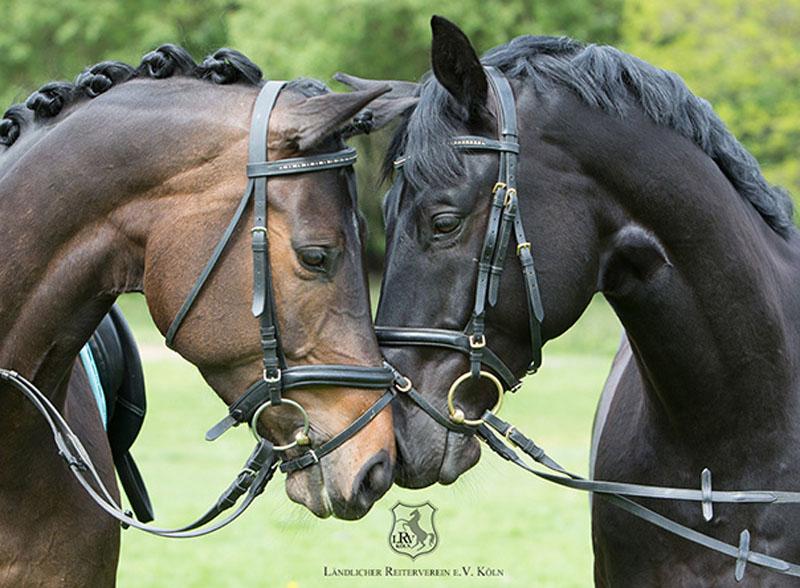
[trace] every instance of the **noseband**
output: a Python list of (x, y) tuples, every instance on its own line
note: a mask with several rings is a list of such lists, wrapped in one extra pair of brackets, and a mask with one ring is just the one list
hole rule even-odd
[[(481, 424), (483, 419), (467, 419), (455, 401), (456, 392), (462, 383), (483, 377), (491, 381), (497, 390), (497, 409), (501, 403), (504, 390), (515, 391), (522, 385), (512, 371), (489, 347), (485, 330), (486, 305), (495, 306), (498, 298), (499, 287), (512, 227), (516, 238), (516, 251), (523, 274), (528, 304), (529, 330), (532, 352), (528, 373), (533, 373), (540, 367), (542, 359), (541, 325), (544, 315), (530, 244), (526, 237), (518, 205), (516, 174), (519, 152), (517, 119), (514, 96), (507, 79), (492, 66), (484, 68), (498, 106), (499, 139), (495, 140), (480, 136), (456, 136), (448, 142), (455, 149), (468, 153), (489, 151), (499, 153), (499, 174), (491, 193), (492, 201), (485, 235), (478, 264), (477, 282), (471, 318), (462, 331), (429, 328), (376, 326), (378, 341), (382, 347), (418, 346), (444, 348), (460, 352), (469, 357), (470, 370), (454, 381), (447, 395), (449, 418), (445, 418), (410, 386), (408, 380), (396, 373), (396, 381), (409, 387), (407, 395), (427, 413), (449, 429), (464, 432)], [(402, 192), (404, 185), (403, 167), (405, 157), (395, 162), (398, 175), (390, 191)], [(490, 368), (491, 372), (482, 370), (483, 365)]]
[[(355, 179), (352, 166), (356, 159), (355, 149), (347, 148), (331, 153), (268, 162), (268, 122), (278, 97), (286, 82), (270, 81), (263, 86), (255, 103), (249, 137), (248, 184), (235, 212), (206, 265), (187, 296), (166, 334), (166, 344), (171, 347), (177, 333), (232, 237), (251, 199), (253, 203), (252, 249), (254, 266), (252, 312), (260, 321), (260, 339), (263, 356), (262, 377), (254, 383), (229, 407), (228, 415), (207, 431), (206, 440), (214, 440), (232, 427), (247, 422), (256, 438), (256, 446), (233, 482), (206, 513), (191, 524), (175, 529), (166, 529), (143, 524), (121, 508), (103, 482), (85, 448), (63, 417), (46, 396), (35, 385), (15, 371), (0, 368), (0, 381), (7, 382), (21, 392), (43, 416), (51, 430), (60, 455), (65, 459), (73, 475), (98, 506), (115, 518), (126, 528), (130, 526), (160, 536), (182, 538), (204, 535), (223, 527), (241, 515), (271, 480), (280, 461), (280, 471), (293, 472), (318, 463), (321, 458), (338, 448), (372, 421), (395, 397), (391, 386), (395, 376), (389, 366), (319, 365), (287, 366), (281, 347), (275, 312), (269, 261), (267, 220), (268, 205), (267, 190), (268, 178), (341, 168), (345, 168), (350, 196), (355, 205), (356, 196)], [(304, 407), (295, 401), (283, 397), (284, 392), (295, 388), (346, 387), (386, 390), (375, 403), (343, 430), (318, 447), (312, 448), (309, 417)], [(291, 406), (302, 418), (302, 427), (290, 443), (276, 446), (258, 432), (258, 419), (266, 410), (279, 405)], [(298, 456), (287, 460), (284, 453), (299, 446), (308, 448)], [(232, 513), (215, 522), (222, 513), (235, 505), (243, 495), (243, 499)]]

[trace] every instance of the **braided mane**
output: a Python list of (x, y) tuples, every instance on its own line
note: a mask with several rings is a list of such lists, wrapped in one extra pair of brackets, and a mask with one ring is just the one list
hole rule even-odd
[(24, 104), (15, 104), (8, 109), (0, 120), (0, 144), (7, 149), (15, 143), (25, 128), (58, 116), (66, 107), (79, 101), (96, 97), (114, 86), (135, 78), (161, 79), (179, 75), (208, 80), (216, 84), (230, 84), (239, 83), (258, 86), (263, 83), (261, 69), (239, 51), (227, 48), (219, 49), (198, 64), (186, 50), (173, 44), (165, 44), (145, 55), (137, 68), (118, 61), (104, 61), (87, 68), (76, 77), (74, 82), (56, 81), (45, 84), (27, 98)]

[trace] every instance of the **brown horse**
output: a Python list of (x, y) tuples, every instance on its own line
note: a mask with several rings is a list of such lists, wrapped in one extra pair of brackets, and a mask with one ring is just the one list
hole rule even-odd
[[(89, 68), (74, 84), (54, 83), (44, 86), (22, 106), (11, 107), (0, 125), (0, 221), (2, 338), (0, 342), (0, 366), (22, 373), (47, 395), (81, 437), (107, 484), (113, 487), (114, 477), (108, 445), (82, 372), (73, 369), (78, 352), (121, 292), (143, 292), (156, 325), (165, 333), (228, 221), (246, 184), (245, 168), (251, 112), (261, 84), (261, 71), (238, 52), (222, 49), (198, 66), (180, 48), (168, 45), (146, 56), (139, 68), (108, 62)], [(380, 366), (381, 358), (371, 326), (368, 293), (362, 259), (362, 227), (344, 175), (338, 169), (271, 179), (269, 195), (269, 242), (277, 320), (288, 365), (334, 363)], [(119, 525), (88, 500), (58, 455), (41, 417), (14, 389), (4, 384), (0, 394), (2, 465), (0, 469), (0, 584), (7, 586), (113, 586), (119, 543)], [(229, 405), (262, 373), (257, 321), (251, 316), (252, 262), (247, 228), (240, 227), (174, 340), (175, 350), (195, 365), (222, 400)], [(360, 518), (390, 485), (394, 446), (390, 412), (385, 410), (362, 431), (315, 466), (288, 475), (286, 493), (320, 517)], [(334, 94), (317, 81), (300, 79), (289, 83), (279, 97), (270, 121), (268, 137), (269, 160), (341, 150), (341, 127), (381, 92)], [(288, 394), (309, 409), (314, 444), (330, 438), (357, 418), (378, 396), (373, 390), (334, 388)], [(290, 410), (279, 407), (262, 414), (261, 425), (275, 443), (289, 441), (299, 424)]]

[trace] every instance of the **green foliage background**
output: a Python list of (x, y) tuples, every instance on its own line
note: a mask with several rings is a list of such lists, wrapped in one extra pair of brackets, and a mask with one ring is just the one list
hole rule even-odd
[[(418, 79), (429, 67), (429, 15), (439, 13), (461, 24), (481, 52), (520, 34), (568, 35), (587, 42), (613, 44), (659, 66), (678, 72), (695, 92), (709, 100), (729, 126), (761, 162), (768, 178), (800, 196), (800, 0), (435, 0), (180, 0), (176, 1), (46, 0), (2, 0), (0, 39), (0, 105), (12, 105), (49, 80), (74, 78), (84, 67), (109, 58), (136, 64), (144, 53), (167, 41), (185, 45), (197, 59), (219, 47), (230, 46), (245, 52), (272, 78), (314, 77), (328, 81), (337, 69), (372, 78)], [(441, 548), (420, 566), (497, 565), (508, 570), (502, 581), (467, 581), (467, 585), (582, 587), (591, 583), (591, 553), (587, 497), (536, 484), (487, 455), (453, 487), (437, 487), (418, 492), (394, 488), (362, 522), (319, 521), (287, 499), (277, 483), (247, 517), (221, 534), (194, 542), (167, 542), (128, 532), (124, 534), (120, 586), (146, 586), (369, 586), (372, 581), (322, 579), (322, 566), (411, 566), (384, 545), (393, 501), (432, 500), (440, 509)], [(169, 525), (191, 517), (211, 500), (249, 448), (247, 439), (233, 436), (199, 451), (198, 434), (219, 417), (220, 404), (189, 365), (165, 351), (141, 301), (129, 296), (122, 299), (144, 351), (151, 409), (136, 451), (159, 511)], [(574, 330), (548, 347), (547, 368), (509, 401), (509, 414), (570, 467), (585, 472), (592, 412), (619, 336), (619, 327), (609, 309), (597, 300)], [(369, 252), (374, 268), (380, 264), (383, 246), (377, 168), (387, 135), (359, 139), (361, 199), (371, 230)], [(396, 579), (394, 586), (422, 585), (415, 579)]]
[[(4, 25), (0, 30), (0, 104), (22, 101), (34, 88), (52, 79), (72, 79), (86, 66), (109, 58), (135, 63), (148, 51), (165, 42), (177, 42), (187, 47), (198, 59), (222, 45), (238, 48), (259, 64), (269, 78), (311, 76), (327, 81), (338, 69), (366, 77), (417, 80), (429, 67), (429, 18), (434, 12), (452, 18), (467, 32), (480, 52), (522, 34), (568, 35), (587, 42), (614, 44), (659, 66), (678, 72), (695, 92), (709, 100), (729, 126), (760, 161), (769, 179), (800, 195), (800, 21), (800, 0), (529, 0), (510, 2), (502, 0), (294, 0), (281, 2), (257, 0), (141, 0), (124, 2), (107, 0), (66, 0), (34, 3), (27, 0), (3, 0)], [(367, 140), (357, 139), (361, 154), (360, 179), (363, 208), (372, 228), (367, 249), (373, 269), (379, 266), (383, 250), (377, 169), (389, 133), (381, 133)]]

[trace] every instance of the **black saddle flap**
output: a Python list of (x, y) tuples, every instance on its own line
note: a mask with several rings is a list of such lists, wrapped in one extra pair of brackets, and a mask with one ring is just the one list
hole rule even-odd
[(138, 519), (144, 522), (153, 521), (153, 509), (141, 475), (129, 451), (141, 429), (146, 412), (146, 402), (144, 380), (141, 361), (135, 341), (128, 325), (119, 307), (115, 304), (109, 313), (101, 322), (89, 342), (105, 397), (108, 418), (107, 433), (115, 465), (124, 490)]

